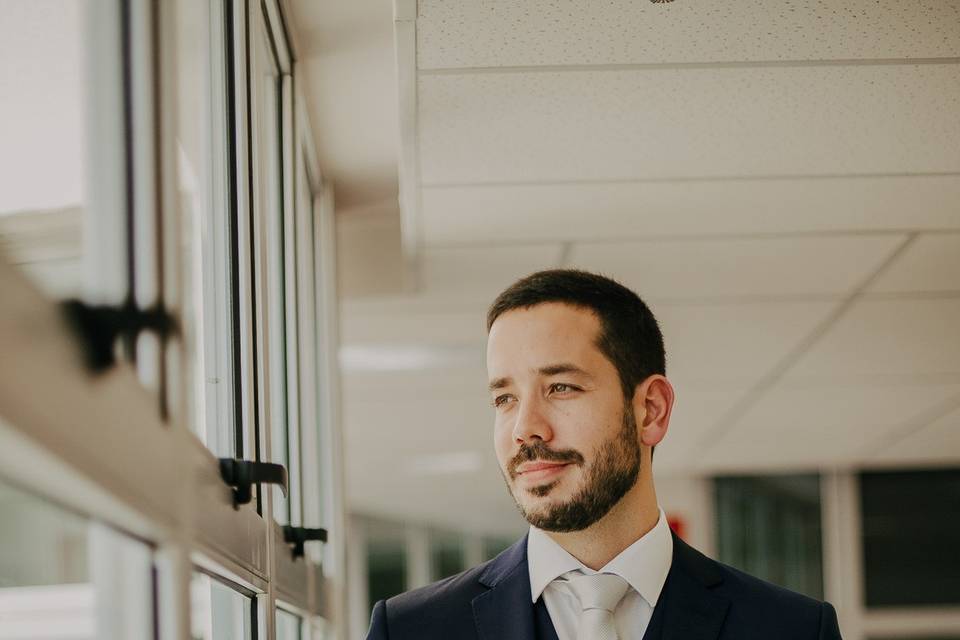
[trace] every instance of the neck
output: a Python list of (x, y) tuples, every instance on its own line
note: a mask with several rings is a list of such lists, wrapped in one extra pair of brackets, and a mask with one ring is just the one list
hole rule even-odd
[(599, 570), (628, 547), (654, 528), (659, 518), (659, 510), (652, 478), (642, 471), (636, 483), (627, 493), (604, 517), (586, 529), (573, 532), (546, 532), (550, 537), (569, 553), (586, 566), (594, 570)]

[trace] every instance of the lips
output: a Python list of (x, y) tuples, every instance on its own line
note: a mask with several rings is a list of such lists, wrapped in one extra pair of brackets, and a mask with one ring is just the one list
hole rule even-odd
[(517, 473), (521, 475), (537, 472), (556, 470), (571, 463), (548, 462), (542, 461), (522, 463), (517, 469)]
[(563, 463), (538, 461), (536, 462), (528, 462), (519, 466), (515, 477), (517, 481), (525, 485), (542, 485), (551, 483), (559, 479), (559, 478), (572, 463)]
[(507, 465), (507, 474), (511, 480), (527, 479), (525, 481), (538, 481), (553, 478), (560, 475), (568, 466), (584, 466), (584, 456), (574, 449), (565, 449), (553, 450), (537, 438), (533, 443), (522, 443), (519, 449)]

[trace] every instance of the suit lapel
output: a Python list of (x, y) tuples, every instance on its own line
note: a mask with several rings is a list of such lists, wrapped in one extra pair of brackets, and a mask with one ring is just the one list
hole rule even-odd
[[(729, 600), (715, 594), (711, 589), (723, 580), (715, 563), (687, 545), (674, 535), (672, 565), (644, 640), (718, 640), (730, 604)], [(473, 599), (472, 604), (477, 631), (481, 640), (536, 640), (526, 549), (527, 538), (525, 537), (494, 559), (478, 580), (490, 589)]]
[(730, 604), (729, 600), (715, 594), (711, 589), (723, 580), (714, 562), (690, 547), (674, 535), (674, 550), (672, 564), (648, 632), (644, 640), (717, 640)]
[(479, 581), (491, 589), (471, 600), (477, 631), (481, 640), (535, 640), (534, 619), (526, 552), (526, 536), (495, 559), (481, 575)]

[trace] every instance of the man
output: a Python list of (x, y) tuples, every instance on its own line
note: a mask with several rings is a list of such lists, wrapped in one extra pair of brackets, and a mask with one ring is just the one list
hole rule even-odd
[(489, 310), (487, 360), (491, 401), (495, 411), (494, 447), (507, 487), (530, 526), (528, 535), (494, 559), (459, 575), (375, 604), (368, 639), (667, 640), (840, 640), (836, 614), (831, 606), (771, 585), (703, 556), (671, 533), (656, 498), (651, 466), (654, 448), (666, 436), (675, 393), (666, 376), (662, 334), (650, 310), (635, 293), (608, 278), (580, 271), (554, 270), (536, 273), (515, 283), (498, 297)]

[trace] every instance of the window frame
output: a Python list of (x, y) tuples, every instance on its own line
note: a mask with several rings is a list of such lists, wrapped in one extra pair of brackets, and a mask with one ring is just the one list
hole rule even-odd
[[(190, 637), (190, 579), (196, 567), (253, 593), (259, 637), (270, 640), (275, 632), (273, 612), (278, 604), (302, 617), (304, 637), (315, 637), (332, 619), (336, 635), (343, 635), (342, 589), (343, 524), (335, 354), (336, 324), (334, 274), (301, 272), (308, 264), (324, 270), (333, 268), (332, 192), (323, 186), (312, 145), (302, 95), (295, 91), (293, 57), (286, 44), (282, 45), (280, 106), (283, 210), (289, 221), (311, 231), (305, 241), (291, 229), (284, 242), (292, 242), (290, 289), (310, 306), (309, 316), (290, 319), (310, 352), (292, 364), (298, 381), (312, 373), (311, 391), (285, 399), (301, 411), (316, 401), (324, 432), (297, 433), (298, 451), (325, 480), (324, 491), (304, 488), (301, 501), (326, 505), (310, 508), (309, 522), (315, 526), (324, 512), (332, 541), (318, 549), (310, 544), (305, 558), (294, 559), (270, 508), (267, 490), (261, 516), (256, 502), (234, 509), (232, 491), (220, 480), (218, 460), (189, 427), (185, 348), (179, 336), (172, 336), (149, 356), (121, 362), (108, 372), (92, 379), (78, 356), (76, 338), (64, 327), (58, 308), (0, 255), (0, 279), (6, 298), (0, 314), (0, 344), (9, 358), (25, 364), (18, 371), (0, 370), (0, 477), (154, 546), (158, 638), (170, 640)], [(119, 303), (129, 296), (142, 305), (157, 303), (173, 314), (180, 314), (183, 276), (178, 237), (183, 212), (179, 211), (176, 156), (176, 4), (153, 0), (117, 0), (111, 3), (91, 3), (99, 31), (90, 51), (93, 64), (104, 63), (94, 85), (100, 100), (122, 103), (131, 126), (103, 137), (111, 146), (97, 145), (96, 153), (114, 156), (117, 149), (132, 150), (128, 155), (99, 162), (91, 183), (103, 213), (89, 222), (88, 236), (99, 238), (97, 261), (88, 278), (100, 288), (88, 291), (88, 301)], [(222, 356), (235, 374), (233, 391), (217, 402), (218, 418), (239, 424), (237, 442), (244, 459), (269, 458), (270, 424), (259, 419), (257, 354), (259, 327), (253, 306), (257, 258), (252, 231), (250, 140), (249, 16), (257, 10), (273, 34), (286, 42), (282, 8), (275, 0), (210, 0), (223, 3), (227, 33), (227, 113), (229, 149), (224, 164), (230, 183), (224, 210), (234, 222), (230, 245), (224, 244), (213, 261), (230, 270), (231, 292), (217, 299), (218, 311), (234, 314), (235, 344)], [(296, 204), (295, 172), (302, 162), (310, 179), (310, 211)], [(59, 401), (52, 408), (46, 393), (56, 388)], [(122, 234), (128, 219), (136, 235)], [(311, 437), (325, 445), (313, 447)]]
[(873, 468), (824, 469), (821, 476), (821, 494), (823, 513), (824, 590), (826, 598), (836, 606), (841, 628), (845, 637), (877, 639), (886, 638), (923, 638), (948, 634), (960, 635), (960, 606), (870, 608), (866, 606), (863, 559), (863, 532), (860, 507), (859, 473)]

